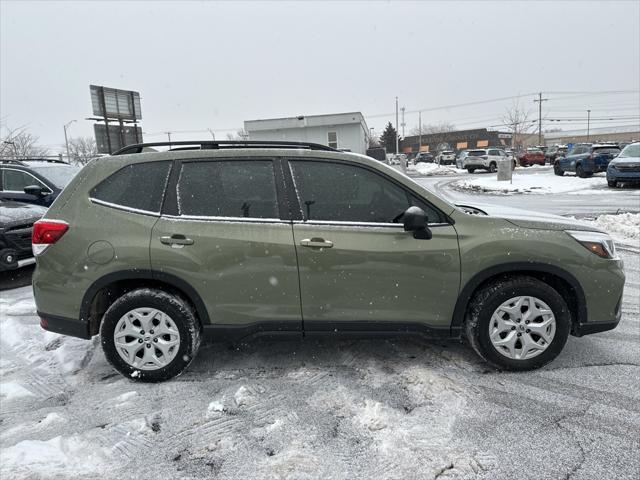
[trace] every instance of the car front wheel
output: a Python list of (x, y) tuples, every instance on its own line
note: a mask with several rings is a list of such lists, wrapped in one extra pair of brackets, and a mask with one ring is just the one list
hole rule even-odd
[(497, 368), (509, 370), (528, 370), (541, 367), (556, 358), (563, 348), (569, 335), (571, 326), (571, 316), (566, 303), (560, 294), (548, 284), (529, 276), (518, 276), (494, 281), (476, 293), (469, 306), (465, 326), (465, 334), (469, 343), (482, 358)]
[(491, 162), (489, 168), (489, 172), (494, 173), (496, 172), (497, 168), (496, 164), (495, 162)]
[(156, 382), (167, 380), (181, 374), (195, 357), (200, 343), (201, 329), (191, 306), (181, 298), (161, 290), (146, 288), (141, 288), (127, 293), (116, 300), (105, 313), (100, 332), (102, 346), (107, 360), (123, 375), (139, 381)]
[(616, 188), (617, 186), (617, 181), (613, 180), (607, 180), (608, 187), (612, 188)]
[(558, 176), (562, 176), (564, 175), (564, 171), (561, 168), (559, 164), (559, 163), (556, 162), (554, 165), (554, 174)]

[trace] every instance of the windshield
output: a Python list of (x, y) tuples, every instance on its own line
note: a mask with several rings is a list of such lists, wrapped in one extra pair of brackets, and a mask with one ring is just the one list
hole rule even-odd
[(63, 189), (80, 170), (80, 167), (68, 165), (49, 165), (45, 166), (30, 167), (33, 170), (49, 180), (58, 188)]
[(632, 157), (636, 158), (640, 157), (640, 143), (637, 143), (629, 145), (622, 150), (618, 157), (619, 158), (623, 158)]

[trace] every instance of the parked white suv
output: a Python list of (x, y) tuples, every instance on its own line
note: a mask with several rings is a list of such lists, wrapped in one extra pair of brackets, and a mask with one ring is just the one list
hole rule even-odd
[(450, 150), (445, 150), (441, 152), (436, 156), (436, 163), (440, 165), (453, 164), (455, 164), (455, 152)]
[(504, 151), (496, 148), (489, 148), (487, 149), (481, 149), (469, 150), (467, 156), (463, 161), (463, 168), (467, 169), (469, 173), (473, 173), (477, 169), (484, 169), (494, 173), (497, 169), (498, 161), (508, 159), (508, 157)]

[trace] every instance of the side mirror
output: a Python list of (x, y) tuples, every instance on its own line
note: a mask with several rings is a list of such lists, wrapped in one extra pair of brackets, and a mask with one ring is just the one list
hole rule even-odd
[(24, 192), (27, 194), (32, 195), (37, 197), (44, 196), (43, 188), (41, 186), (35, 185), (32, 185), (24, 187)]
[(428, 240), (432, 238), (432, 233), (428, 226), (428, 220), (427, 215), (420, 207), (412, 206), (405, 211), (403, 216), (404, 230), (413, 232), (413, 237), (416, 239), (421, 239)]

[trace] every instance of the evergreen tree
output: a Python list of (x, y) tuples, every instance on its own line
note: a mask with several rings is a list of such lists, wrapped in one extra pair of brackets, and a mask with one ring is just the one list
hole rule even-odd
[(386, 127), (379, 140), (381, 146), (385, 147), (387, 153), (396, 153), (396, 131), (391, 122), (389, 122)]

